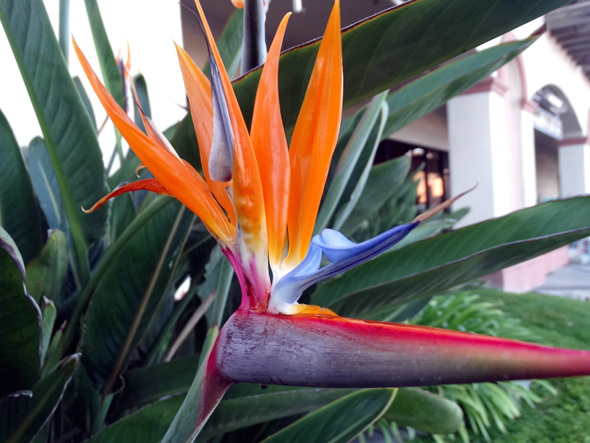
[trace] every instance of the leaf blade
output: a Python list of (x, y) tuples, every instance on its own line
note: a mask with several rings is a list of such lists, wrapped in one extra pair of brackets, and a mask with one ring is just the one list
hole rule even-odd
[[(590, 230), (590, 197), (578, 197), (548, 203), (518, 211), (503, 217), (486, 221), (412, 244), (398, 250), (387, 253), (368, 263), (360, 266), (342, 276), (319, 287), (312, 297), (312, 301), (335, 310), (341, 315), (364, 316), (377, 319), (380, 311), (391, 309), (401, 304), (485, 275), (495, 271), (531, 258), (587, 235)], [(570, 214), (568, 218), (563, 217), (564, 213)]]

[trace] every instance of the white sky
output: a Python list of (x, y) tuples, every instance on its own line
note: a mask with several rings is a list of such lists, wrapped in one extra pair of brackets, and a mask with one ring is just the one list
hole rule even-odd
[[(127, 40), (131, 49), (131, 74), (143, 73), (147, 82), (153, 119), (162, 131), (182, 118), (186, 112), (178, 105), (185, 105), (185, 95), (173, 41), (182, 44), (182, 34), (179, 2), (172, 0), (126, 0), (122, 1), (99, 1), (100, 10), (115, 56), (121, 47), (125, 55)], [(32, 106), (2, 27), (0, 25), (0, 59), (2, 63), (2, 80), (0, 84), (0, 108), (7, 118), (20, 145), (27, 145), (34, 136), (41, 134)], [(70, 31), (89, 60), (94, 70), (100, 77), (100, 70), (83, 1), (73, 0), (71, 4)], [(102, 123), (106, 115), (85, 78), (74, 52), (70, 46), (69, 64), (71, 75), (82, 78), (87, 93), (93, 102), (93, 106), (98, 126)], [(111, 123), (101, 132), (100, 141), (106, 165), (114, 147), (114, 135)], [(59, 0), (43, 0), (57, 36), (59, 17)]]

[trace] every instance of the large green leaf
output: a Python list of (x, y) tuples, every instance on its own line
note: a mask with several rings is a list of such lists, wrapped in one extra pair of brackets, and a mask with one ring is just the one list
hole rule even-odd
[[(461, 0), (414, 0), (366, 19), (345, 29), (342, 35), (344, 78), (344, 107), (348, 108), (385, 90), (400, 84), (432, 68), (485, 42), (569, 2), (569, 0), (499, 0), (483, 1)], [(299, 46), (284, 53), (281, 57), (279, 78), (282, 118), (288, 133), (293, 129), (306, 90), (319, 45), (317, 40), (308, 44)], [(255, 94), (261, 71), (257, 69), (234, 82), (234, 87), (247, 123), (251, 120)]]
[(96, 118), (89, 98), (79, 77), (75, 76), (73, 79), (74, 84), (83, 103), (86, 111), (92, 123), (93, 127), (97, 128), (96, 127)]
[(33, 188), (17, 142), (5, 117), (0, 110), (0, 156), (2, 160), (0, 164), (0, 225), (9, 233), (16, 243), (23, 257), (24, 262), (28, 264), (31, 259), (37, 255), (43, 245), (42, 217), (33, 192)]
[(309, 443), (325, 443), (348, 442), (379, 418), (389, 407), (396, 394), (396, 389), (367, 389), (350, 394), (310, 414), (264, 440), (266, 443), (277, 442), (284, 443), (301, 441), (302, 436), (305, 436), (305, 441)]
[[(386, 94), (382, 93), (375, 97), (367, 107), (347, 143), (335, 169), (334, 175), (325, 193), (317, 218), (314, 232), (318, 233), (327, 227), (338, 207), (346, 206), (351, 196), (352, 192), (345, 193), (350, 182), (356, 183), (360, 180), (352, 180), (353, 174), (357, 168), (363, 170), (368, 164), (365, 176), (369, 173), (381, 135), (387, 115)], [(365, 177), (362, 186), (367, 182)]]
[(0, 396), (24, 389), (30, 389), (38, 379), (40, 367), (41, 325), (41, 314), (37, 305), (31, 297), (26, 293), (24, 285), (25, 279), (25, 271), (21, 256), (14, 242), (4, 229), (0, 227), (0, 372)]
[(439, 396), (418, 388), (400, 388), (392, 404), (384, 414), (383, 418), (395, 422), (399, 425), (412, 427), (419, 430), (433, 434), (447, 434), (455, 432), (463, 423), (463, 416), (461, 408), (455, 403), (443, 397)]
[[(98, 281), (85, 320), (85, 331), (82, 360), (90, 378), (95, 386), (102, 392), (107, 382), (112, 383), (123, 368), (129, 356), (151, 322), (166, 290), (174, 265), (193, 219), (193, 215), (175, 200), (169, 199), (169, 203), (144, 224), (137, 227), (132, 223), (127, 229), (132, 230), (131, 234), (105, 266)], [(109, 391), (112, 386), (106, 386)]]
[(121, 410), (133, 407), (141, 406), (167, 396), (188, 391), (198, 369), (198, 357), (192, 356), (190, 357), (182, 358), (146, 367), (141, 367), (130, 371), (124, 374), (125, 386), (121, 399), (117, 402), (117, 408)]
[[(122, 77), (107, 36), (97, 2), (96, 0), (85, 0), (88, 19), (94, 42), (104, 83), (106, 87), (121, 108), (126, 109), (124, 85)], [(121, 161), (123, 160), (122, 139), (120, 132), (115, 127), (115, 149)]]
[(62, 301), (63, 296), (62, 291), (65, 281), (68, 263), (67, 258), (67, 253), (66, 236), (62, 231), (54, 230), (50, 235), (47, 242), (38, 257), (35, 258), (27, 268), (26, 285), (30, 295), (39, 303), (43, 295), (58, 304)]
[(10, 443), (29, 442), (39, 431), (51, 416), (59, 403), (77, 365), (80, 356), (76, 354), (65, 359), (54, 372), (45, 377), (35, 384), (29, 393), (24, 392), (0, 399), (0, 441)]
[(97, 2), (96, 0), (84, 0), (88, 17), (88, 20), (92, 34), (104, 83), (108, 90), (119, 105), (123, 108), (125, 107), (124, 98), (123, 83), (122, 78), (107, 35)]
[(387, 101), (389, 105), (389, 116), (383, 134), (384, 138), (442, 105), (452, 98), (485, 78), (518, 55), (535, 41), (537, 37), (532, 37), (523, 41), (517, 41), (499, 45), (477, 53), (471, 54), (432, 72), (410, 83), (399, 90), (389, 95)]
[(404, 156), (373, 166), (369, 174), (366, 185), (360, 198), (341, 229), (342, 233), (348, 236), (352, 234), (364, 220), (370, 219), (396, 192), (402, 184), (410, 168), (410, 159)]
[(452, 232), (418, 242), (385, 254), (348, 272), (341, 277), (321, 285), (312, 297), (313, 303), (332, 308), (341, 315), (358, 316), (369, 318), (379, 318), (401, 304), (474, 279), (532, 258), (590, 234), (590, 197), (578, 197), (565, 200), (555, 201), (518, 211), (508, 215), (462, 228)]
[(221, 402), (212, 415), (196, 441), (205, 440), (213, 436), (249, 427), (256, 424), (313, 411), (330, 403), (348, 394), (353, 393), (354, 389), (297, 388), (281, 386), (269, 386), (263, 389), (258, 385), (242, 384), (233, 387), (234, 392), (228, 391), (226, 399)]
[(89, 207), (107, 193), (103, 162), (95, 131), (69, 73), (46, 12), (41, 0), (22, 1), (12, 0), (1, 0), (0, 5), (0, 19), (11, 46), (39, 122), (63, 200), (77, 257), (76, 268), (80, 282), (87, 281), (89, 274), (86, 256), (88, 245), (100, 238), (104, 232), (107, 213), (107, 207), (88, 215), (81, 212), (80, 207)]
[[(215, 436), (272, 420), (305, 413), (314, 410), (355, 391), (351, 389), (296, 388), (281, 386), (269, 386), (263, 390), (259, 385), (247, 384), (239, 384), (231, 387), (223, 400), (216, 409), (198, 437), (196, 441), (205, 441)], [(185, 397), (180, 395), (152, 403), (133, 414), (124, 418), (93, 437), (90, 441), (97, 442), (123, 441), (128, 442), (157, 442), (161, 440)], [(173, 379), (172, 367), (179, 368), (174, 361), (159, 366), (157, 370), (143, 369), (141, 377), (148, 377), (144, 380), (145, 384), (155, 383), (162, 387), (174, 384), (173, 380), (164, 381), (164, 372), (169, 379)], [(191, 381), (179, 383), (174, 392), (188, 391)], [(184, 379), (189, 376), (188, 364), (177, 373), (177, 378)], [(144, 386), (139, 389), (144, 393), (151, 388)], [(148, 379), (151, 372), (156, 378)], [(164, 389), (162, 393), (166, 391), (170, 394), (174, 391)], [(191, 380), (194, 376), (193, 370), (190, 374)], [(126, 388), (131, 388), (130, 383)], [(183, 363), (189, 363), (188, 359)]]
[(115, 442), (138, 443), (160, 443), (185, 398), (185, 394), (168, 398), (151, 404), (130, 415), (127, 416), (96, 434), (89, 439), (87, 443), (110, 443)]

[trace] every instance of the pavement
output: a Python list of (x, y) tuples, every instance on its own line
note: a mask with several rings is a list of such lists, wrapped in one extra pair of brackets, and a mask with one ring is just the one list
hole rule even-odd
[(554, 295), (587, 301), (590, 301), (590, 264), (586, 264), (574, 262), (556, 270), (549, 275), (543, 284), (533, 289), (536, 292), (550, 295)]

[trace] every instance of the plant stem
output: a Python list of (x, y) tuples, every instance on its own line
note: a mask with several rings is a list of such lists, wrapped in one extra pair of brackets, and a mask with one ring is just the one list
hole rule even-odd
[(69, 54), (70, 26), (69, 27), (70, 7), (70, 0), (60, 0), (59, 5), (59, 42), (60, 48), (64, 57), (66, 64), (68, 64)]
[(180, 347), (184, 342), (190, 333), (205, 314), (215, 299), (217, 291), (213, 290), (195, 311), (183, 328), (179, 335), (172, 345), (168, 350), (163, 358), (163, 362), (167, 362), (171, 360)]
[(262, 65), (266, 59), (265, 20), (265, 16), (263, 0), (245, 0), (244, 5), (244, 21), (243, 54), (241, 68), (241, 73), (244, 74), (250, 70)]

